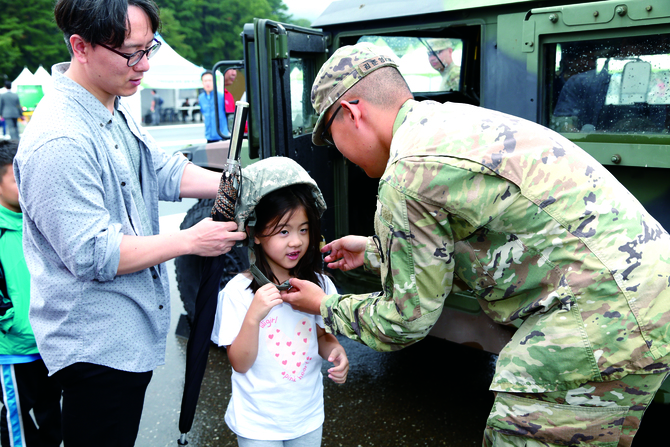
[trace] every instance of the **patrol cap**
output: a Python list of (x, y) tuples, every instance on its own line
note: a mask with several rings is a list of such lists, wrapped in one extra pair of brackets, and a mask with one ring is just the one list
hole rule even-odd
[(451, 39), (443, 38), (435, 38), (431, 39), (427, 39), (426, 43), (427, 43), (430, 48), (437, 53), (438, 52), (446, 49), (453, 48), (453, 44)]
[(325, 145), (321, 138), (325, 123), (324, 119), (327, 111), (341, 96), (365, 76), (382, 67), (398, 67), (396, 61), (384, 52), (383, 48), (366, 42), (362, 42), (352, 46), (345, 46), (338, 49), (321, 68), (316, 77), (311, 91), (311, 102), (318, 115), (317, 121), (312, 134), (312, 140), (315, 145)]

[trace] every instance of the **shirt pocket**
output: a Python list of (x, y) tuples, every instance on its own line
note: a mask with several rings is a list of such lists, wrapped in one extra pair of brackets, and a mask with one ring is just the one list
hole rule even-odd
[(627, 415), (629, 408), (621, 406), (593, 407), (577, 406), (547, 402), (526, 398), (505, 393), (498, 393), (486, 425), (499, 433), (516, 437), (529, 438), (539, 442), (554, 445), (617, 447), (621, 435), (621, 422)]

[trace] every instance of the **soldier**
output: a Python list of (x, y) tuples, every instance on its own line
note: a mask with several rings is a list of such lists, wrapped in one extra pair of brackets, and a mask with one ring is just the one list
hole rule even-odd
[(453, 62), (453, 44), (451, 39), (441, 38), (429, 39), (427, 42), (427, 53), (431, 66), (440, 73), (441, 77), (440, 85), (438, 90), (443, 91), (458, 91), (460, 82), (460, 66)]
[(300, 310), (322, 314), (328, 332), (338, 332), (381, 351), (400, 349), (425, 337), (440, 315), (445, 299), (459, 278), (476, 294), (483, 309), (496, 322), (521, 326), (501, 352), (490, 389), (497, 394), (482, 441), (484, 446), (539, 445), (586, 445), (590, 442), (630, 446), (644, 412), (669, 371), (670, 311), (670, 262), (667, 258), (670, 236), (608, 171), (583, 150), (553, 131), (520, 118), (464, 104), (416, 102), (393, 61), (368, 43), (339, 48), (316, 75), (311, 100), (319, 116), (313, 135), (315, 145), (331, 144), (371, 177), (380, 179), (373, 237), (347, 236), (326, 245), (328, 267), (349, 270), (363, 265), (380, 273), (382, 291), (364, 295), (328, 295), (309, 282), (291, 280), (292, 289), (282, 297)]

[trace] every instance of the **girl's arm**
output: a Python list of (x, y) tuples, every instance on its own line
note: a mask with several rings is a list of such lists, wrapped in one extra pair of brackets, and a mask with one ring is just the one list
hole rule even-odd
[(328, 333), (322, 328), (317, 325), (317, 334), (319, 350), (319, 355), (323, 358), (334, 364), (334, 367), (328, 369), (328, 377), (335, 382), (341, 384), (345, 382), (347, 377), (349, 366), (349, 362), (345, 350), (334, 335)]
[(227, 347), (227, 352), (231, 365), (236, 372), (241, 373), (246, 373), (254, 363), (257, 357), (258, 351), (259, 329), (260, 322), (265, 318), (270, 310), (275, 306), (282, 303), (279, 291), (274, 284), (269, 283), (263, 286), (257, 291), (251, 304), (245, 316), (240, 332), (231, 345)]

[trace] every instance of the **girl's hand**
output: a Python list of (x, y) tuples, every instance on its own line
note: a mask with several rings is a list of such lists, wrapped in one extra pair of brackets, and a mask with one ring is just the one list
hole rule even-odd
[(348, 374), (349, 366), (349, 362), (344, 349), (340, 344), (333, 349), (328, 357), (328, 361), (334, 364), (334, 367), (328, 369), (328, 377), (336, 383), (341, 384), (345, 383)]
[(252, 319), (254, 322), (259, 323), (264, 319), (272, 308), (279, 304), (283, 303), (279, 291), (275, 285), (271, 283), (269, 283), (259, 288), (255, 294), (252, 302), (247, 312), (248, 317)]

